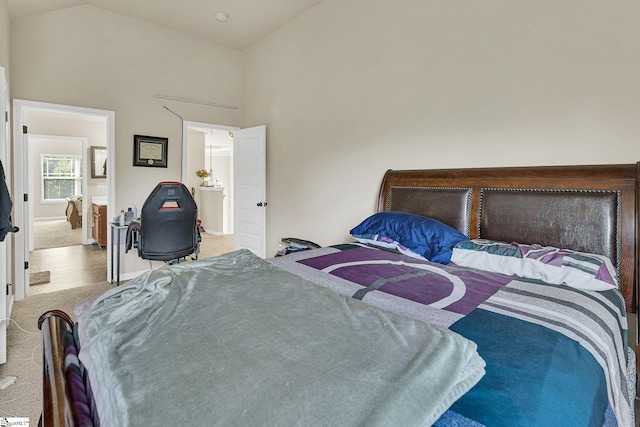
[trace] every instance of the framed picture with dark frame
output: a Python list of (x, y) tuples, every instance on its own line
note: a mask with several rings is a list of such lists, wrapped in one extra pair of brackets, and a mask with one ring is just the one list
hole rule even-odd
[(167, 167), (168, 138), (139, 135), (134, 135), (133, 154), (133, 166), (158, 167)]

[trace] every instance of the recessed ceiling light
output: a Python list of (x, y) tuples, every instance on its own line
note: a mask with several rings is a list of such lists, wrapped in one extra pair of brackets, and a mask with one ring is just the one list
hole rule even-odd
[(218, 11), (215, 13), (215, 17), (217, 21), (221, 22), (225, 22), (228, 20), (229, 16), (229, 14), (223, 11)]

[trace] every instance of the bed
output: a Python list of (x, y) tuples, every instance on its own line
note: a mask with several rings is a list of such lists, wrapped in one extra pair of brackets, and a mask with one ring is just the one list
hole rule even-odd
[[(629, 342), (626, 312), (637, 312), (638, 164), (610, 165), (387, 171), (380, 188), (377, 212), (350, 231), (354, 239), (323, 248), (299, 252), (265, 261), (243, 251), (150, 272), (76, 309), (77, 324), (65, 313), (50, 310), (39, 319), (43, 340), (43, 425), (113, 425), (138, 425), (154, 416), (179, 423), (208, 419), (210, 424), (347, 425), (609, 425), (632, 426), (635, 389), (635, 336)], [(449, 253), (438, 263), (418, 257), (423, 250), (360, 228), (394, 216), (427, 219), (432, 231), (434, 222), (455, 239), (442, 245)], [(215, 343), (214, 348), (194, 344), (189, 338)], [(562, 260), (562, 278), (554, 276), (557, 259)], [(146, 306), (148, 310), (133, 314), (133, 306)], [(200, 310), (206, 318), (185, 315)], [(148, 364), (156, 373), (140, 372)], [(185, 310), (181, 305), (185, 300), (194, 304)], [(586, 272), (585, 262), (598, 267)]]

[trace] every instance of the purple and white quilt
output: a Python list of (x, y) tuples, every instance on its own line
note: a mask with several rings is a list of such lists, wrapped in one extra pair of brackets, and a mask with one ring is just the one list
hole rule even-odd
[(546, 283), (542, 281), (463, 267), (453, 264), (443, 265), (357, 244), (345, 244), (292, 254), (269, 260), (274, 264), (315, 283), (382, 309), (433, 324), (447, 327), (476, 342), (480, 356), (487, 362), (486, 375), (474, 388), (454, 404), (436, 425), (456, 425), (527, 426), (580, 425), (633, 426), (633, 403), (635, 391), (635, 359), (627, 344), (627, 323), (623, 298), (617, 290), (593, 291)]

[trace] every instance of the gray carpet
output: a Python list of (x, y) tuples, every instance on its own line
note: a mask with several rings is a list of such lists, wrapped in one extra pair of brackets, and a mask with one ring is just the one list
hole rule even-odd
[(31, 425), (36, 426), (40, 415), (42, 404), (41, 382), (42, 370), (40, 336), (40, 332), (37, 327), (37, 320), (41, 314), (48, 310), (59, 309), (64, 311), (73, 317), (73, 309), (75, 305), (87, 299), (98, 295), (113, 287), (110, 283), (105, 282), (66, 290), (62, 291), (30, 296), (14, 304), (11, 320), (7, 333), (7, 363), (0, 366), (0, 379), (10, 376), (17, 376), (17, 382), (6, 389), (0, 391), (0, 417), (28, 417)]
[(43, 221), (33, 221), (34, 250), (56, 247), (60, 247), (76, 245), (82, 245), (82, 230), (80, 226), (75, 229), (71, 229), (70, 223), (65, 220), (47, 220)]

